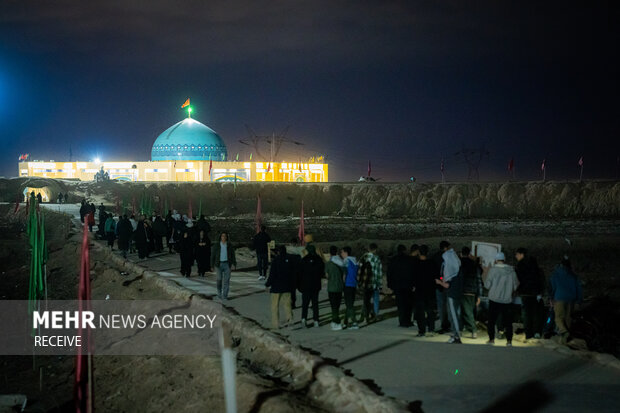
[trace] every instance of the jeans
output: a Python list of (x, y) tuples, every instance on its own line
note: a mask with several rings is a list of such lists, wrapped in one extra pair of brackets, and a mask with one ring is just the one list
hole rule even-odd
[(540, 301), (537, 300), (536, 296), (521, 296), (522, 302), (522, 315), (526, 339), (533, 338), (535, 334), (542, 334), (544, 311), (544, 304)]
[(459, 299), (450, 297), (447, 297), (447, 309), (452, 331), (452, 337), (456, 338), (460, 338), (460, 321), (461, 304)]
[(464, 328), (472, 333), (476, 333), (477, 329), (475, 317), (475, 309), (477, 300), (475, 295), (463, 295), (462, 300), (462, 311)]
[(266, 253), (257, 253), (257, 264), (259, 275), (259, 276), (263, 277), (267, 277), (268, 259), (268, 254)]
[(374, 292), (373, 297), (374, 313), (375, 315), (379, 315), (379, 313), (380, 307), (379, 309), (380, 301), (380, 289), (375, 289)]
[(443, 291), (436, 290), (436, 294), (437, 310), (440, 322), (440, 329), (444, 330), (448, 330), (450, 326), (449, 324), (449, 320), (447, 312), (447, 294), (445, 290)]
[(227, 299), (229, 291), (229, 288), (231, 272), (228, 262), (220, 262), (220, 266), (216, 267), (217, 277), (216, 279), (217, 293), (220, 298)]
[(336, 324), (340, 324), (340, 318), (339, 311), (343, 295), (342, 292), (328, 292), (328, 295), (331, 308), (332, 318), (332, 322)]
[(498, 316), (501, 314), (503, 320), (505, 331), (505, 335), (508, 342), (512, 342), (513, 332), (513, 325), (512, 327), (513, 318), (512, 303), (503, 304), (505, 303), (499, 303), (489, 300), (489, 310), (488, 329), (489, 340), (494, 340), (495, 336), (495, 328)]
[(346, 309), (344, 320), (345, 324), (348, 324), (349, 320), (353, 323), (356, 323), (356, 318), (354, 305), (356, 292), (356, 287), (348, 287), (344, 286), (344, 297)]
[(435, 327), (436, 309), (436, 298), (434, 292), (424, 295), (420, 294), (416, 294), (415, 299), (415, 317), (418, 327), (418, 333), (434, 332)]
[(309, 305), (312, 301), (313, 320), (319, 322), (319, 310), (318, 299), (319, 291), (312, 291), (308, 292), (302, 292), (302, 312), (301, 319), (307, 319)]
[(283, 306), (287, 324), (291, 322), (293, 317), (292, 313), (290, 295), (290, 291), (285, 293), (271, 293), (271, 302), (272, 324), (272, 328), (277, 329), (279, 328), (279, 314), (280, 304), (284, 305)]

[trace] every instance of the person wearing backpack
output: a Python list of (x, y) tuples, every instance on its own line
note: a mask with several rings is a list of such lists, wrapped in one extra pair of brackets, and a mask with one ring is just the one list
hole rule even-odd
[[(359, 329), (356, 318), (354, 305), (357, 287), (358, 265), (356, 258), (350, 254), (352, 254), (351, 247), (347, 246), (342, 249), (341, 254), (346, 270), (344, 292), (344, 296), (346, 309), (344, 321), (345, 326), (347, 326), (351, 329)], [(351, 320), (351, 325), (349, 326), (349, 320)]]

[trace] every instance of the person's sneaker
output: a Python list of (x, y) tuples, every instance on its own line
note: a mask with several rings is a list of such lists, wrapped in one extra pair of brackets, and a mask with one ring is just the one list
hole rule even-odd
[(455, 337), (451, 337), (448, 341), (449, 344), (460, 344), (462, 343), (460, 339), (461, 338)]
[(418, 337), (424, 337), (427, 335), (424, 333), (420, 332), (415, 336)]
[(331, 325), (331, 330), (336, 331), (342, 330), (342, 328), (341, 324), (333, 323)]
[(498, 332), (497, 338), (502, 339), (506, 338), (505, 337), (505, 336), (504, 332), (500, 331), (501, 332)]
[(494, 340), (489, 340), (485, 343), (489, 345), (494, 345)]
[(476, 332), (472, 332), (471, 334), (471, 338), (474, 339), (478, 338), (477, 337), (477, 333)]
[(353, 323), (350, 328), (350, 329), (355, 330), (359, 329), (359, 327), (357, 323)]
[(534, 339), (540, 339), (541, 337), (542, 336), (538, 333), (537, 332), (534, 336)]
[(259, 276), (258, 279), (260, 281), (262, 281), (266, 279), (266, 277), (264, 276)]
[(319, 322), (318, 321), (314, 321), (313, 325), (315, 326), (313, 327), (319, 327)]
[(506, 345), (507, 347), (511, 347), (512, 346), (512, 342), (511, 341), (507, 341)]
[(306, 319), (304, 318), (302, 318), (301, 321), (302, 326), (306, 326)]

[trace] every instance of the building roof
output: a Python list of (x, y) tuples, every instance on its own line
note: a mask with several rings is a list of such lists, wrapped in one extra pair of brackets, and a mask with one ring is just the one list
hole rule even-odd
[(158, 136), (152, 147), (151, 160), (155, 161), (160, 160), (208, 160), (210, 159), (218, 161), (225, 160), (227, 156), (227, 149), (221, 137), (209, 127), (194, 119), (187, 118), (170, 127)]

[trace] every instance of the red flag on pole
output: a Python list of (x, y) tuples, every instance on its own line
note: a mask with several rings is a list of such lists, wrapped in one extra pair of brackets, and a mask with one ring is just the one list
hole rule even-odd
[[(77, 335), (84, 338), (85, 337), (86, 346), (77, 346), (76, 351), (75, 380), (74, 397), (75, 395), (75, 405), (77, 413), (89, 413), (93, 411), (93, 388), (92, 345), (91, 328), (87, 325), (85, 334), (83, 331), (81, 323), (78, 323), (78, 328)], [(91, 310), (90, 264), (89, 253), (88, 226), (84, 225), (82, 242), (80, 275), (78, 293), (78, 311), (82, 320), (82, 312)], [(91, 218), (92, 212), (87, 216), (87, 220)]]
[(508, 167), (508, 171), (512, 171), (514, 168), (514, 158), (510, 158), (512, 159), (509, 162)]
[(583, 166), (583, 156), (581, 156), (578, 161), (578, 166)]
[(184, 108), (190, 105), (190, 99), (188, 98), (183, 104), (181, 107), (182, 108)]
[(541, 170), (544, 171), (545, 169), (545, 167), (546, 159), (543, 159), (541, 166)]
[(298, 237), (300, 241), (301, 245), (305, 245), (305, 237), (304, 216), (304, 208), (303, 199), (301, 205), (300, 222), (298, 234)]
[(368, 163), (368, 167), (367, 176), (370, 177), (371, 175), (371, 162), (369, 159)]
[(257, 197), (257, 207), (255, 219), (256, 231), (257, 234), (258, 232), (259, 234), (262, 223), (262, 206), (261, 202), (260, 193)]
[(265, 173), (269, 173), (271, 169), (271, 161), (268, 165), (267, 172)]
[(444, 161), (442, 160), (440, 164), (440, 171), (443, 173), (445, 169), (444, 165)]

